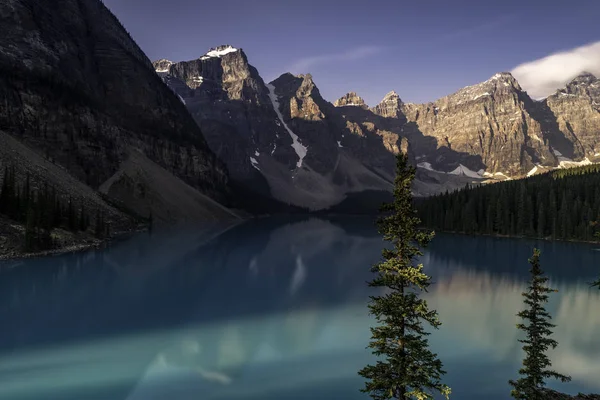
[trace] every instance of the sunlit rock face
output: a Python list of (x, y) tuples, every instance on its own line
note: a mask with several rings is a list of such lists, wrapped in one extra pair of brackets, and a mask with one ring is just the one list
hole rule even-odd
[(600, 80), (590, 73), (585, 73), (576, 77), (563, 89), (548, 97), (545, 102), (557, 119), (558, 127), (565, 137), (575, 137), (578, 144), (577, 148), (579, 156), (595, 160), (600, 156)]

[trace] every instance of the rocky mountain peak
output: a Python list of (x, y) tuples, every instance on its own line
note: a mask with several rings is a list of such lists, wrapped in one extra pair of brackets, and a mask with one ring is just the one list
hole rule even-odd
[(578, 92), (578, 89), (584, 89), (592, 85), (598, 81), (598, 78), (594, 75), (588, 72), (583, 72), (574, 78), (566, 85), (566, 89), (567, 93), (574, 93)]
[(590, 84), (594, 82), (598, 79), (595, 75), (586, 71), (584, 71), (574, 78), (571, 82), (573, 84)]
[(564, 101), (568, 97), (577, 97), (581, 96), (595, 100), (600, 98), (600, 80), (592, 74), (588, 72), (583, 72), (574, 78), (563, 88), (559, 89), (551, 96), (548, 98), (559, 98)]
[(165, 59), (161, 59), (152, 63), (155, 70), (160, 73), (168, 73), (170, 68), (174, 63), (172, 61)]
[(394, 99), (400, 100), (398, 93), (393, 90), (389, 92), (384, 96), (382, 103), (383, 102), (387, 100)]
[(349, 92), (334, 102), (334, 106), (338, 107), (349, 106), (357, 106), (366, 109), (369, 107), (366, 104), (363, 99), (354, 92)]
[(372, 109), (373, 112), (378, 115), (389, 118), (395, 118), (399, 116), (403, 103), (399, 96), (395, 91), (390, 91), (392, 92), (387, 93), (379, 104)]
[(451, 104), (458, 105), (468, 103), (475, 101), (485, 101), (494, 97), (514, 96), (517, 92), (522, 92), (522, 89), (516, 79), (508, 72), (502, 72), (494, 75), (486, 81), (473, 85), (465, 87), (456, 92), (437, 101), (436, 103), (440, 103), (441, 108), (445, 108), (446, 104)]
[(312, 75), (310, 73), (304, 74), (294, 75), (290, 73), (285, 73), (271, 83), (277, 88), (289, 93), (290, 96), (295, 96), (299, 98), (306, 98), (310, 97), (319, 102), (323, 101), (318, 88), (314, 82)]

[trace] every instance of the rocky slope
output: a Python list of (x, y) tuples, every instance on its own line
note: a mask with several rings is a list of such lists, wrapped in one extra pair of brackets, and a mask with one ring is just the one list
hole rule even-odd
[(0, 3), (0, 17), (4, 34), (0, 46), (0, 128), (54, 162), (64, 166), (74, 177), (96, 189), (118, 171), (122, 162), (128, 158), (132, 148), (140, 151), (153, 161), (194, 188), (216, 199), (224, 199), (228, 177), (225, 168), (208, 148), (201, 132), (177, 97), (166, 88), (154, 72), (150, 62), (110, 11), (98, 0), (57, 0), (40, 2), (32, 0), (10, 0)]
[[(100, 188), (110, 197), (134, 208), (137, 213), (147, 217), (151, 212), (173, 222), (184, 204), (195, 208), (184, 216), (194, 215), (212, 219), (233, 218), (230, 212), (214, 206), (215, 201), (228, 202), (230, 198), (226, 168), (208, 147), (201, 131), (177, 96), (167, 88), (156, 74), (151, 63), (110, 11), (99, 0), (7, 0), (0, 3), (0, 24), (3, 34), (0, 43), (0, 129), (3, 141), (10, 142), (15, 152), (0, 154), (0, 170), (9, 165), (16, 166), (17, 179), (22, 179), (27, 172), (37, 171), (33, 178), (41, 182), (48, 180), (65, 196), (74, 196), (77, 202), (93, 203), (111, 215), (114, 223), (123, 227), (133, 226), (129, 218), (115, 211), (94, 192)], [(192, 197), (195, 201), (167, 202), (159, 195), (164, 189), (156, 180), (143, 180), (139, 178), (158, 168), (164, 171), (160, 183), (177, 181), (177, 187)], [(136, 162), (137, 169), (123, 167)], [(187, 197), (172, 193), (173, 197), (179, 199)]]

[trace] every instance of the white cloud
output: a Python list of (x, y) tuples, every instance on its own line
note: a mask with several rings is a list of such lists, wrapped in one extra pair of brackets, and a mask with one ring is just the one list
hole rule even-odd
[(513, 75), (519, 82), (523, 89), (527, 91), (532, 98), (541, 98), (546, 97), (562, 87), (576, 76), (585, 71), (589, 72), (599, 77), (600, 75), (600, 41), (587, 45), (549, 55), (540, 59), (518, 65), (511, 71)]
[(331, 53), (323, 55), (307, 57), (298, 60), (291, 65), (288, 70), (293, 73), (307, 73), (310, 68), (320, 64), (326, 64), (334, 62), (358, 60), (359, 59), (371, 56), (382, 52), (385, 48), (382, 46), (362, 46), (343, 52), (335, 53)]

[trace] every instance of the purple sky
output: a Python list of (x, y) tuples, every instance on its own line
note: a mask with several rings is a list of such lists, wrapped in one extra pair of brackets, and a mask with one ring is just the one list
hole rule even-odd
[[(178, 61), (198, 58), (211, 48), (221, 44), (230, 44), (244, 49), (251, 64), (257, 68), (267, 82), (285, 72), (302, 73), (310, 72), (325, 98), (331, 102), (349, 91), (355, 91), (371, 105), (375, 105), (388, 91), (395, 90), (407, 103), (432, 101), (465, 86), (485, 80), (500, 71), (510, 71), (519, 65), (537, 60), (559, 51), (566, 51), (600, 41), (598, 18), (600, 14), (600, 1), (590, 0), (368, 0), (306, 0), (300, 1), (278, 0), (104, 0), (105, 4), (114, 12), (151, 60), (162, 58)], [(600, 56), (595, 46), (587, 49), (586, 64), (600, 68)], [(564, 63), (571, 63), (570, 53), (552, 65), (559, 73)], [(535, 91), (533, 84), (520, 82), (525, 89)], [(538, 63), (529, 76), (538, 77)], [(552, 71), (545, 61), (542, 72)]]

